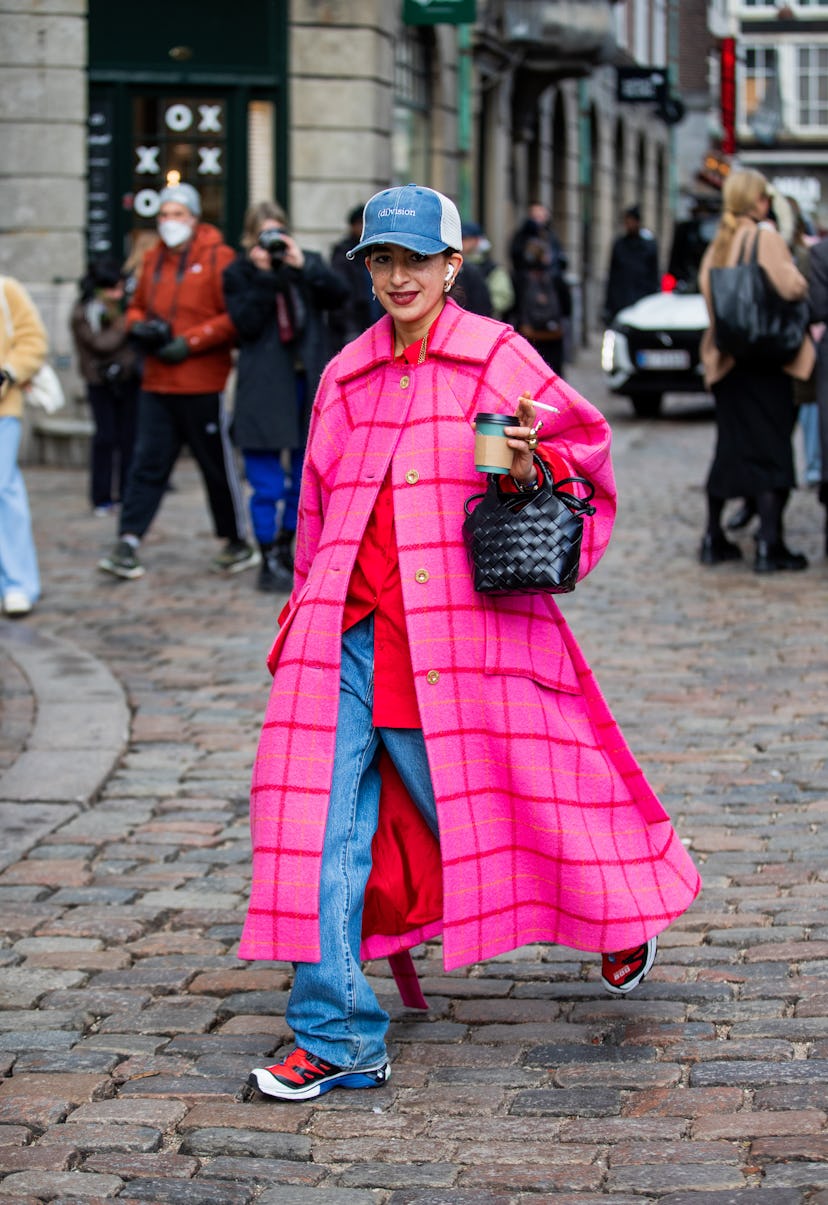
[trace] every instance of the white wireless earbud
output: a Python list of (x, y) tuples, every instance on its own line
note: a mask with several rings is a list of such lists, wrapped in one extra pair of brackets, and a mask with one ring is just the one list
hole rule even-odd
[(455, 274), (455, 269), (453, 265), (449, 264), (446, 271), (445, 278), (445, 282), (450, 282)]

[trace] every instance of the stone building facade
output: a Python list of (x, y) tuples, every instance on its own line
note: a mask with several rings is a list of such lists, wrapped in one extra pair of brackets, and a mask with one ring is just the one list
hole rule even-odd
[[(531, 199), (547, 203), (567, 253), (576, 299), (576, 343), (584, 343), (600, 312), (608, 256), (623, 206), (636, 201), (667, 252), (675, 200), (671, 129), (646, 105), (622, 104), (616, 98), (616, 64), (667, 64), (671, 0), (566, 0), (544, 5), (477, 0), (475, 24), (410, 24), (410, 6), (396, 0), (245, 0), (243, 22), (229, 22), (223, 0), (145, 0), (138, 24), (111, 0), (0, 0), (0, 271), (15, 274), (29, 286), (45, 316), (58, 369), (71, 381), (68, 313), (89, 254), (126, 255), (137, 230), (153, 225), (158, 192), (173, 171), (202, 187), (206, 213), (237, 244), (245, 205), (270, 194), (285, 204), (300, 242), (326, 253), (343, 231), (346, 212), (378, 188), (415, 178), (457, 197), (464, 217), (483, 223), (499, 259), (506, 262), (509, 239)], [(554, 17), (553, 28), (535, 22), (539, 11)]]

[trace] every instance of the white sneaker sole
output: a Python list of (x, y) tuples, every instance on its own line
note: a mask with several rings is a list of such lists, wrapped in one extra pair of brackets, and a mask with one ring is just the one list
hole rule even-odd
[(27, 600), (23, 599), (14, 599), (3, 603), (3, 611), (8, 617), (15, 618), (24, 616), (30, 614), (33, 608), (33, 604)]
[(613, 996), (624, 996), (634, 991), (642, 984), (655, 962), (658, 946), (658, 940), (656, 936), (649, 941), (647, 958), (643, 969), (631, 984), (621, 987), (617, 987), (609, 983), (602, 975), (601, 979), (604, 989)]
[(130, 570), (117, 565), (108, 558), (104, 558), (98, 562), (98, 569), (124, 580), (132, 580), (142, 577), (145, 572), (145, 568), (139, 565)]
[(263, 1094), (276, 1099), (291, 1101), (303, 1101), (313, 1099), (325, 1094), (335, 1088), (368, 1089), (380, 1087), (387, 1083), (391, 1076), (390, 1067), (387, 1063), (379, 1067), (357, 1071), (343, 1070), (335, 1075), (303, 1087), (292, 1088), (284, 1085), (265, 1068), (256, 1068), (250, 1073), (247, 1083)]
[(254, 551), (249, 558), (227, 565), (222, 565), (219, 563), (213, 562), (211, 567), (213, 572), (223, 575), (229, 575), (241, 572), (250, 568), (257, 567), (261, 562), (261, 555), (258, 551)]

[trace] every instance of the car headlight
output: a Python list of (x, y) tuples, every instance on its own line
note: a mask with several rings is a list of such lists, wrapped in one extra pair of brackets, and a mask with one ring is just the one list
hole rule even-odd
[(601, 351), (601, 367), (603, 372), (611, 374), (613, 370), (617, 333), (611, 329), (605, 329), (603, 336)]

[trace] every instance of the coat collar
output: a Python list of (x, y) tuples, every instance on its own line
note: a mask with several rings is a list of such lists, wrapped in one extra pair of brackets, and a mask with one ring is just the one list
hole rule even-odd
[[(450, 298), (432, 328), (428, 348), (428, 358), (452, 360), (470, 363), (484, 363), (489, 357), (493, 348), (508, 328), (502, 323), (466, 311)], [(335, 378), (339, 383), (354, 379), (392, 361), (392, 323), (389, 315), (384, 315), (380, 320), (342, 350), (335, 363)]]

